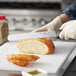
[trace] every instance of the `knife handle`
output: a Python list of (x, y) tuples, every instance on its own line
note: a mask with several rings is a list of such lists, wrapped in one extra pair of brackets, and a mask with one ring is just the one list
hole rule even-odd
[(62, 30), (55, 30), (56, 35), (59, 39), (59, 35), (61, 31)]

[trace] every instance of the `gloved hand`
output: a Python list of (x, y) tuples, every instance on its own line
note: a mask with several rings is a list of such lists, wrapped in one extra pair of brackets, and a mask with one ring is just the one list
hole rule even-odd
[(62, 30), (59, 36), (62, 40), (63, 39), (67, 40), (71, 38), (72, 39), (76, 39), (76, 20), (73, 20), (69, 21), (63, 24), (62, 25), (60, 28)]
[(54, 20), (44, 26), (33, 31), (31, 32), (37, 32), (46, 31), (55, 30), (59, 28), (61, 26), (62, 22), (59, 16), (57, 17), (54, 19), (52, 19)]

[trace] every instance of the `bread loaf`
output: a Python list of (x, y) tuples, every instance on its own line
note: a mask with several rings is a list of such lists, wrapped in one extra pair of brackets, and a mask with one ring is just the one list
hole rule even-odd
[(1, 23), (0, 21), (0, 45), (1, 45), (8, 41), (8, 37), (7, 39), (9, 33), (7, 32), (9, 32), (8, 29), (8, 25), (6, 21), (2, 21)]
[(46, 38), (37, 38), (35, 39), (28, 39), (19, 41), (17, 45), (18, 50), (25, 53), (29, 53), (40, 54), (50, 54), (54, 53), (55, 49), (54, 43), (52, 42), (53, 41)]

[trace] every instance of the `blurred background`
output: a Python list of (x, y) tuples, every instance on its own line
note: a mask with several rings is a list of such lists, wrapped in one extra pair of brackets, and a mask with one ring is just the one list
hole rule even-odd
[(0, 14), (5, 15), (6, 15), (9, 26), (9, 28), (10, 34), (17, 33), (29, 32), (42, 26), (43, 26), (49, 22), (54, 18), (61, 13), (62, 13), (62, 11), (74, 1), (76, 0), (0, 0)]

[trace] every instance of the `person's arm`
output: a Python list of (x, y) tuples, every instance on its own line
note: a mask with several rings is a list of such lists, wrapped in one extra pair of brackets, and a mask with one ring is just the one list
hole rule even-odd
[(64, 10), (62, 14), (61, 14), (55, 18), (50, 22), (44, 26), (37, 29), (32, 32), (36, 32), (43, 31), (54, 30), (59, 29), (62, 24), (70, 20), (72, 20), (76, 19), (76, 0), (74, 3), (70, 5), (67, 9)]
[(75, 20), (76, 20), (76, 1), (74, 2), (63, 11), (63, 13), (65, 13), (70, 19)]
[(67, 14), (63, 13), (64, 14), (61, 14), (55, 18), (50, 22), (44, 26), (37, 29), (31, 32), (36, 32), (47, 31), (59, 29), (60, 26), (64, 23), (70, 20), (70, 19)]
[(64, 13), (60, 15), (60, 20), (61, 18), (62, 23), (64, 23), (72, 19), (66, 14)]
[[(64, 22), (66, 23), (62, 24), (62, 27), (61, 25), (60, 30), (62, 30), (59, 36), (61, 39), (66, 39), (67, 40), (71, 38), (74, 39), (76, 39), (76, 1), (70, 5), (65, 11), (64, 9), (64, 12), (67, 16), (68, 18), (67, 18), (64, 19), (62, 15), (61, 17), (62, 21)], [(66, 20), (69, 18), (72, 20), (67, 22), (64, 21), (68, 21)], [(64, 17), (65, 17), (65, 16), (64, 15)]]

